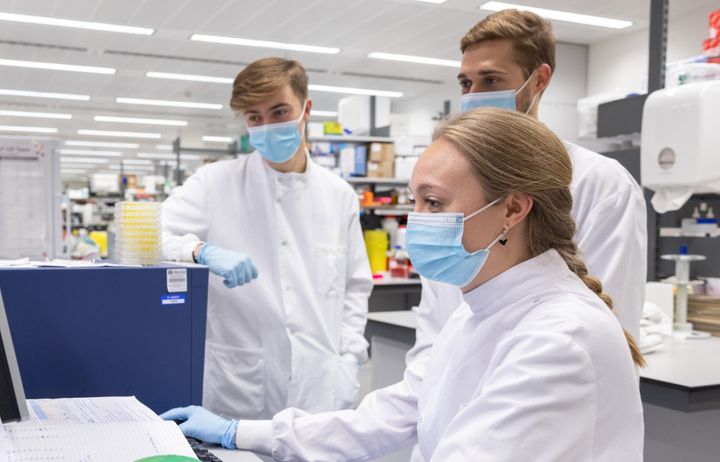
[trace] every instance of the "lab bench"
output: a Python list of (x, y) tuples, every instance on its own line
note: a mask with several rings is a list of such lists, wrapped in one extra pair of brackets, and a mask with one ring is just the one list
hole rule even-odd
[[(720, 426), (720, 338), (693, 340), (667, 340), (663, 350), (646, 355), (647, 367), (640, 371), (640, 388), (645, 418), (645, 460), (655, 462), (676, 462), (680, 460), (691, 460), (695, 462), (716, 462), (720, 453), (720, 440), (717, 436), (717, 430)], [(366, 335), (370, 340), (373, 366), (372, 389), (381, 388), (401, 380), (405, 366), (405, 354), (415, 343), (416, 313), (412, 311), (390, 311), (369, 313)]]
[(381, 279), (377, 279), (373, 281), (374, 287), (368, 302), (370, 312), (384, 311), (391, 307), (395, 309), (402, 309), (409, 310), (414, 306), (419, 305), (421, 294), (421, 280), (418, 278), (396, 278), (388, 277)]

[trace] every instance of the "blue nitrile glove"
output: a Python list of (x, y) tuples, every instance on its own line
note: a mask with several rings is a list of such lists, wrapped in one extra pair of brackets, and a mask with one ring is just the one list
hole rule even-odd
[(189, 406), (187, 407), (171, 409), (159, 416), (165, 420), (185, 420), (178, 426), (184, 435), (190, 437), (211, 443), (220, 444), (225, 448), (230, 449), (236, 449), (235, 440), (235, 436), (238, 425), (238, 420), (227, 420), (214, 414), (200, 406)]
[(211, 272), (223, 278), (223, 282), (226, 287), (231, 288), (248, 283), (259, 276), (256, 267), (248, 255), (224, 249), (211, 244), (204, 244), (201, 248), (197, 258), (198, 263), (208, 266)]

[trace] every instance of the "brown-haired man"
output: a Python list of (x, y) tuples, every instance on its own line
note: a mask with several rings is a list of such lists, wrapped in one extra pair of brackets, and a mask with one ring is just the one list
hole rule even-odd
[[(622, 326), (637, 339), (644, 300), (647, 265), (646, 254), (647, 240), (646, 207), (641, 189), (633, 178), (618, 162), (570, 143), (565, 143), (573, 161), (573, 179), (571, 187), (573, 195), (573, 216), (577, 224), (575, 239), (592, 274), (601, 280), (605, 290), (613, 299), (615, 310)], [(469, 30), (461, 39), (462, 62), (458, 80), (462, 91), (461, 110), (468, 110), (482, 106), (493, 106), (513, 109), (537, 118), (540, 99), (550, 82), (555, 65), (555, 39), (550, 23), (534, 13), (515, 10), (503, 10), (486, 17)], [(463, 301), (461, 291), (456, 287), (439, 282), (423, 280), (423, 291), (418, 313), (417, 342), (406, 358), (408, 364), (428, 356), (434, 340), (453, 312)]]
[(232, 109), (243, 116), (256, 152), (233, 160), (218, 162), (202, 167), (163, 204), (163, 247), (167, 259), (205, 263), (216, 276), (210, 277), (203, 402), (206, 407), (228, 417), (252, 419), (267, 418), (291, 405), (314, 413), (348, 407), (355, 401), (358, 389), (357, 370), (366, 359), (367, 343), (363, 336), (367, 315), (367, 301), (373, 284), (359, 222), (359, 202), (350, 184), (310, 160), (303, 133), (313, 105), (308, 95), (308, 78), (300, 62), (270, 57), (248, 65), (235, 79), (231, 102)]

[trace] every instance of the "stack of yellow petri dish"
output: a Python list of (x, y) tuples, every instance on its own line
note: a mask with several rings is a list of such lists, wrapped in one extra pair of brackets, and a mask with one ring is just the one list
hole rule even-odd
[(126, 201), (115, 203), (116, 255), (119, 263), (133, 265), (157, 265), (161, 259), (161, 204), (156, 202), (130, 202)]

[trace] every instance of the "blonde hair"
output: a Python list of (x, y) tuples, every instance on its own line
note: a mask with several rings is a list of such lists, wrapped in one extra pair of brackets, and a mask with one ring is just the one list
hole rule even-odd
[(555, 39), (550, 22), (534, 13), (512, 9), (508, 9), (491, 14), (472, 27), (461, 39), (460, 46), (462, 53), (471, 47), (485, 41), (506, 39), (511, 41), (513, 45), (515, 62), (523, 69), (526, 78), (543, 63), (548, 64), (553, 71), (555, 70)]
[[(488, 200), (506, 196), (512, 192), (522, 192), (531, 196), (534, 202), (531, 210), (526, 218), (529, 253), (534, 257), (554, 248), (562, 257), (571, 271), (614, 312), (612, 298), (603, 291), (602, 283), (596, 278), (588, 274), (587, 266), (581, 258), (574, 240), (576, 225), (571, 215), (572, 201), (570, 187), (572, 176), (572, 162), (562, 141), (551, 131), (535, 119), (516, 112), (493, 108), (481, 108), (454, 116), (443, 122), (434, 133), (433, 139), (441, 138), (451, 143), (471, 164), (473, 172), (482, 184)], [(644, 359), (633, 337), (625, 331), (632, 358), (636, 365), (645, 366)]]
[(235, 111), (239, 112), (266, 100), (288, 85), (299, 99), (301, 104), (308, 98), (308, 75), (300, 62), (281, 58), (263, 58), (252, 63), (241, 71), (234, 80), (230, 106)]

